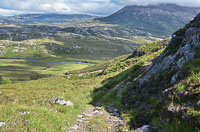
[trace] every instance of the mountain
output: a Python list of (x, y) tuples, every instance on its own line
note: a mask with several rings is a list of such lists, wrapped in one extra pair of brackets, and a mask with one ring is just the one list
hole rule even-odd
[(96, 17), (91, 15), (77, 14), (22, 14), (24, 15), (8, 16), (4, 17), (0, 17), (0, 22), (3, 23), (20, 24), (44, 24), (61, 23), (67, 23), (76, 22), (78, 21), (90, 19)]
[(96, 20), (107, 23), (117, 24), (130, 29), (135, 30), (140, 30), (148, 32), (159, 36), (172, 34), (172, 33), (182, 27), (190, 21), (199, 13), (200, 9), (200, 8), (191, 7), (181, 6), (174, 4), (161, 4), (157, 5), (139, 6), (135, 5), (131, 6), (127, 6), (123, 8), (115, 13), (109, 16), (101, 18), (96, 18)]

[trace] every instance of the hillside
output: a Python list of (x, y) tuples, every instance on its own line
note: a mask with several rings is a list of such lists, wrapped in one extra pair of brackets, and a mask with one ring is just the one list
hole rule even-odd
[(127, 108), (133, 112), (132, 115), (131, 123), (133, 127), (140, 127), (145, 124), (148, 124), (154, 128), (159, 130), (161, 129), (165, 131), (175, 131), (180, 132), (199, 131), (200, 107), (199, 103), (200, 99), (199, 96), (200, 92), (199, 85), (199, 75), (200, 70), (199, 51), (200, 44), (199, 46), (200, 17), (200, 13), (197, 17), (182, 29), (181, 29), (174, 33), (173, 37), (166, 48), (159, 57), (156, 58), (148, 71), (144, 73), (141, 77), (136, 80), (131, 87), (129, 87), (122, 100), (123, 104), (127, 106)]
[(101, 98), (100, 102), (95, 95), (94, 96), (94, 104), (101, 106), (101, 103), (106, 104), (111, 104), (120, 109), (120, 116), (128, 123), (128, 127), (134, 129), (138, 132), (146, 130), (156, 132), (198, 132), (200, 129), (199, 125), (200, 115), (199, 116), (200, 110), (199, 99), (200, 92), (199, 71), (200, 73), (199, 49), (200, 17), (200, 13), (188, 24), (183, 28), (174, 33), (172, 38), (164, 50), (161, 50), (160, 55), (156, 54), (153, 58), (149, 58), (154, 52), (158, 51), (164, 47), (163, 43), (158, 43), (140, 46), (128, 59), (121, 60), (116, 63), (111, 64), (103, 71), (103, 75), (118, 71), (127, 67), (127, 65), (133, 62), (137, 64), (130, 69), (120, 73), (116, 76), (104, 81), (104, 87), (95, 90), (94, 94), (98, 94), (98, 98)]
[(102, 18), (98, 18), (95, 20), (98, 20), (102, 22), (113, 24), (117, 24), (130, 29), (135, 30), (143, 31), (151, 33), (151, 34), (161, 36), (170, 35), (177, 30), (182, 27), (190, 21), (199, 13), (200, 9), (198, 8), (181, 6), (173, 4), (159, 4), (159, 5), (139, 6), (127, 6), (123, 8), (115, 13), (107, 17)]

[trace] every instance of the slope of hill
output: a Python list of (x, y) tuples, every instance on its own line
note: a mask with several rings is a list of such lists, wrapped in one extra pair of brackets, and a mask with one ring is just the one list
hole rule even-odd
[(101, 18), (97, 18), (96, 20), (107, 23), (118, 24), (124, 27), (135, 30), (140, 30), (148, 32), (159, 36), (172, 34), (172, 33), (182, 27), (190, 21), (199, 13), (200, 9), (198, 8), (181, 6), (173, 4), (159, 4), (159, 5), (139, 6), (127, 6), (123, 8), (117, 12), (107, 17)]
[(200, 91), (200, 83), (199, 79), (200, 75), (200, 63), (199, 59), (200, 39), (199, 37), (200, 33), (200, 13), (197, 17), (182, 29), (181, 29), (174, 33), (173, 37), (166, 48), (159, 57), (156, 58), (148, 71), (144, 73), (141, 77), (137, 79), (131, 87), (129, 87), (122, 101), (133, 113), (131, 121), (133, 127), (140, 127), (145, 124), (151, 125), (155, 128), (159, 129), (163, 129), (165, 131), (175, 131), (180, 132), (199, 131), (200, 129), (199, 123), (200, 115), (200, 103), (199, 105), (200, 97), (199, 99)]
[[(104, 86), (94, 91), (93, 103), (97, 105), (106, 104), (111, 104), (121, 110), (120, 116), (128, 123), (128, 127), (134, 129), (138, 132), (146, 130), (156, 132), (199, 132), (200, 128), (199, 124), (200, 116), (200, 80), (199, 82), (200, 74), (200, 63), (199, 59), (200, 39), (200, 13), (197, 17), (183, 28), (174, 33), (172, 38), (164, 50), (162, 50), (163, 46), (159, 45), (158, 43), (154, 44), (144, 45), (140, 47), (130, 56), (126, 59), (122, 59), (110, 65), (104, 69), (102, 75), (118, 71), (118, 75), (103, 81)], [(127, 68), (130, 63), (138, 64), (123, 72), (119, 72), (120, 71)], [(155, 52), (160, 50), (160, 56)], [(154, 57), (149, 57), (155, 53)]]

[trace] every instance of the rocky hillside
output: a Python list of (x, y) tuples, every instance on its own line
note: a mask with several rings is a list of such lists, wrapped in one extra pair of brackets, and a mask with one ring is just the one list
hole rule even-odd
[(144, 31), (157, 35), (161, 36), (164, 35), (169, 35), (173, 33), (175, 31), (182, 27), (190, 21), (191, 21), (193, 17), (197, 15), (200, 10), (198, 9), (200, 8), (194, 8), (176, 5), (174, 4), (159, 4), (159, 5), (139, 6), (127, 6), (123, 8), (117, 12), (107, 17), (101, 18), (97, 18), (97, 20), (107, 23), (118, 24), (130, 29)]
[(103, 60), (103, 61), (122, 55), (131, 53), (136, 48), (141, 44), (151, 41), (155, 40), (158, 38), (147, 36), (137, 36), (136, 33), (130, 30), (126, 30), (120, 27), (109, 24), (105, 24), (94, 22), (93, 20), (81, 22), (60, 24), (52, 26), (50, 25), (33, 25), (19, 24), (21, 25), (13, 24), (6, 24), (0, 23), (0, 57), (7, 57), (11, 58), (16, 57), (21, 58), (50, 59), (59, 59), (63, 60), (70, 59), (70, 60), (79, 59), (86, 61), (87, 60)]
[[(189, 132), (199, 131), (200, 129), (199, 123), (200, 119), (200, 58), (199, 60), (200, 54), (200, 13), (197, 17), (182, 29), (179, 30), (173, 34), (173, 37), (166, 48), (159, 57), (156, 58), (150, 66), (150, 69), (134, 81), (133, 85), (129, 87), (122, 100), (123, 104), (131, 111), (132, 115), (131, 123), (133, 127), (137, 128), (147, 124), (156, 130), (159, 131), (163, 130), (164, 131), (170, 132), (174, 131), (179, 132)], [(142, 54), (135, 52), (131, 57), (136, 57)]]

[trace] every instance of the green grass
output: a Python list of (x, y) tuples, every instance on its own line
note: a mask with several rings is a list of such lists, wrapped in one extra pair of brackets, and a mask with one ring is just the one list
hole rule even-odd
[(88, 131), (97, 131), (101, 132), (102, 131), (109, 132), (108, 128), (108, 124), (106, 122), (103, 117), (99, 116), (96, 117), (89, 121), (89, 125), (87, 127)]
[[(0, 90), (2, 94), (0, 94), (0, 120), (6, 122), (6, 125), (0, 129), (0, 131), (32, 131), (36, 130), (41, 132), (58, 131), (66, 131), (73, 123), (77, 119), (77, 115), (84, 109), (85, 109), (92, 100), (93, 99), (91, 95), (93, 90), (102, 86), (101, 82), (107, 78), (115, 76), (117, 73), (96, 77), (86, 74), (86, 77), (79, 77), (81, 72), (77, 72), (76, 74), (70, 76), (66, 76), (60, 75), (69, 70), (73, 70), (83, 68), (89, 66), (84, 64), (48, 64), (32, 62), (29, 62), (21, 60), (2, 60), (0, 64), (2, 68), (8, 68), (12, 69), (15, 68), (28, 72), (27, 74), (33, 75), (32, 71), (37, 71), (37, 74), (44, 74), (53, 72), (54, 75), (51, 77), (35, 80), (10, 84), (6, 84), (0, 85)], [(49, 103), (45, 102), (52, 97), (60, 97), (66, 100), (71, 100), (74, 104), (74, 106), (70, 107), (55, 105), (51, 106)], [(28, 76), (20, 70), (17, 75), (17, 71), (7, 71), (1, 70), (1, 74), (3, 75), (3, 78), (18, 78)], [(19, 113), (24, 111), (30, 112), (30, 115), (22, 116), (19, 115)], [(92, 124), (98, 124), (102, 120), (94, 120)], [(95, 70), (99, 70), (97, 66), (96, 69), (92, 66), (93, 67), (88, 67), (88, 72), (90, 68)], [(99, 128), (103, 129), (105, 124), (104, 122), (103, 124), (98, 126)], [(24, 125), (24, 121), (28, 120), (28, 124)], [(93, 130), (93, 125), (88, 128)], [(52, 112), (51, 109), (52, 109), (58, 112)]]
[[(0, 106), (0, 117), (1, 121), (5, 121), (7, 125), (0, 130), (3, 131), (10, 130), (14, 131), (31, 130), (31, 131), (35, 130), (43, 132), (56, 131), (63, 131), (69, 127), (77, 117), (77, 115), (80, 111), (84, 109), (91, 99), (89, 95), (94, 88), (99, 86), (99, 78), (93, 79), (95, 78), (87, 79), (77, 79), (79, 78), (69, 80), (64, 77), (60, 76), (57, 76), (46, 79), (44, 79), (22, 83), (10, 84), (0, 86), (0, 90), (2, 93), (0, 96), (1, 101)], [(52, 106), (44, 102), (53, 97), (62, 97), (63, 99), (72, 101), (75, 105), (72, 107), (68, 107), (56, 105)], [(32, 114), (25, 116), (19, 116), (19, 112), (28, 111)], [(30, 124), (25, 126), (23, 125), (24, 120), (28, 120)], [(50, 109), (53, 109), (59, 112), (51, 112)]]
[(0, 74), (4, 79), (5, 80), (10, 80), (10, 82), (26, 81), (31, 80), (36, 80), (41, 78), (45, 78), (57, 75), (61, 75), (64, 73), (69, 71), (82, 69), (93, 65), (91, 64), (85, 64), (67, 63), (52, 63), (34, 62), (24, 60), (6, 59), (1, 59), (0, 64)]

